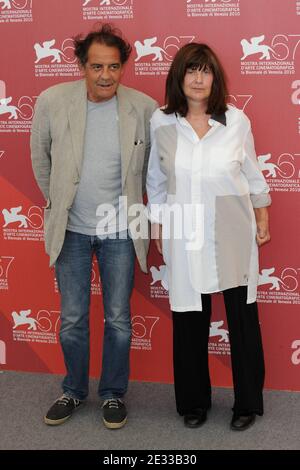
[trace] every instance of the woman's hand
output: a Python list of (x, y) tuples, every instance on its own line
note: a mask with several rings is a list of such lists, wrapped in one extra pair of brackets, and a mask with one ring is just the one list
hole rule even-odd
[(154, 223), (152, 224), (151, 225), (151, 238), (155, 240), (155, 244), (158, 251), (162, 256), (162, 225), (160, 224)]
[(269, 229), (269, 222), (268, 211), (266, 207), (262, 208), (256, 208), (254, 209), (256, 220), (257, 227), (257, 231), (256, 240), (259, 247), (271, 240)]

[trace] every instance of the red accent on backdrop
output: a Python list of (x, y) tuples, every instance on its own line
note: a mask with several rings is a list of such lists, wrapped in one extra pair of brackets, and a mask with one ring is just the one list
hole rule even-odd
[[(299, 217), (300, 165), (299, 137), (300, 131), (300, 4), (294, 0), (138, 0), (8, 0), (0, 2), (0, 40), (2, 45), (0, 53), (0, 164), (1, 174), (0, 197), (1, 204), (0, 225), (0, 286), (1, 294), (0, 317), (0, 367), (4, 369), (55, 373), (64, 373), (63, 359), (58, 340), (60, 306), (54, 272), (48, 268), (48, 257), (44, 254), (42, 211), (43, 199), (33, 177), (30, 160), (29, 139), (34, 103), (40, 92), (55, 83), (78, 79), (80, 75), (72, 54), (72, 36), (90, 31), (98, 20), (112, 22), (121, 29), (133, 46), (133, 52), (125, 73), (123, 83), (143, 91), (163, 103), (165, 77), (172, 58), (180, 46), (193, 40), (207, 43), (215, 49), (222, 61), (228, 74), (230, 90), (229, 102), (246, 111), (252, 122), (259, 162), (270, 186), (273, 203), (270, 211), (272, 243), (262, 248), (258, 298), (266, 361), (266, 388), (300, 390), (300, 319), (299, 315), (300, 295)], [(137, 268), (135, 288), (132, 299), (133, 336), (131, 354), (131, 380), (172, 382), (172, 329), (167, 294), (161, 283), (162, 260), (152, 247), (149, 256), (150, 275), (144, 275)], [(210, 355), (212, 382), (218, 386), (231, 386), (230, 352), (227, 326), (221, 294), (213, 297), (213, 315), (210, 333)], [(92, 281), (91, 328), (91, 376), (99, 376), (102, 351), (103, 317), (99, 273), (94, 262)]]

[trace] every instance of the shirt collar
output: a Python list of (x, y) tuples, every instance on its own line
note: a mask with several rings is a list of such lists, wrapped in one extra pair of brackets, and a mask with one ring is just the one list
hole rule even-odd
[[(214, 113), (212, 114), (210, 119), (219, 123), (225, 126), (227, 125), (227, 121), (225, 111), (224, 113), (218, 114)], [(185, 122), (185, 118), (183, 118), (180, 114), (175, 112), (175, 115), (180, 122)]]
[(211, 119), (218, 122), (223, 125), (225, 126), (227, 125), (227, 121), (225, 112), (220, 114), (215, 114), (215, 113), (211, 115)]

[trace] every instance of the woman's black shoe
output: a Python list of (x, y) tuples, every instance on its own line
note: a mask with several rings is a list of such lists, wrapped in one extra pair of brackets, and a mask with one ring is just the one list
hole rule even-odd
[(205, 409), (199, 409), (201, 408), (193, 410), (189, 413), (184, 415), (184, 423), (186, 427), (192, 428), (196, 428), (201, 426), (207, 419), (207, 410)]
[(232, 430), (241, 431), (248, 429), (250, 426), (254, 424), (256, 416), (255, 414), (250, 414), (252, 415), (242, 416), (237, 416), (233, 415), (230, 426)]

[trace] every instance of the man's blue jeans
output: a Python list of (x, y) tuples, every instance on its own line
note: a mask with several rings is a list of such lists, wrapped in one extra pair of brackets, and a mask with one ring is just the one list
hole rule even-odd
[(129, 372), (129, 358), (131, 334), (130, 299), (133, 286), (135, 253), (133, 243), (130, 237), (124, 238), (101, 238), (67, 231), (62, 250), (55, 265), (58, 284), (61, 295), (61, 317), (60, 340), (63, 351), (67, 374), (63, 381), (63, 391), (70, 396), (82, 400), (88, 396), (89, 372), (89, 316), (91, 281), (92, 259), (94, 252), (98, 261), (102, 287), (105, 323), (104, 330), (102, 370), (98, 393), (102, 399), (122, 397), (127, 391)]

